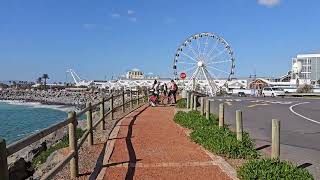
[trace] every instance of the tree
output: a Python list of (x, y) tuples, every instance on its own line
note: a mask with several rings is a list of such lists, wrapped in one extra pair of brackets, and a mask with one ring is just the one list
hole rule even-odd
[(313, 89), (313, 86), (312, 85), (308, 85), (306, 84), (301, 86), (297, 89), (298, 94), (299, 93), (312, 93)]
[(36, 81), (37, 84), (41, 84), (42, 82), (42, 78), (40, 77), (38, 77)]
[(47, 87), (46, 89), (47, 79), (50, 79), (48, 75), (49, 74), (43, 74), (42, 77), (43, 80), (44, 78), (44, 88), (46, 91)]
[(36, 83), (40, 85), (38, 86), (41, 90), (42, 83), (42, 79), (43, 78), (39, 77), (36, 79)]

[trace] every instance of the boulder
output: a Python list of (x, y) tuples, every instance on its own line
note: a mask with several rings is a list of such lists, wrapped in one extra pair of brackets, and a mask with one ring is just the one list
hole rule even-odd
[(12, 164), (9, 168), (9, 179), (18, 180), (23, 180), (28, 178), (33, 175), (34, 171), (34, 169), (31, 162), (26, 162), (24, 158), (20, 158), (19, 160)]

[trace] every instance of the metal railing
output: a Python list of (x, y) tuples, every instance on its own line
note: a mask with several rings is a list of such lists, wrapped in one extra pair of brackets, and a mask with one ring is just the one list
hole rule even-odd
[[(137, 91), (130, 91), (128, 92), (122, 92), (116, 95), (112, 94), (106, 98), (101, 98), (99, 102), (93, 105), (89, 102), (87, 103), (85, 108), (80, 112), (76, 113), (77, 112), (72, 111), (68, 113), (68, 118), (63, 121), (44, 129), (37, 133), (16, 142), (7, 146), (5, 140), (0, 137), (0, 180), (9, 180), (9, 175), (8, 168), (7, 157), (34, 143), (64, 127), (68, 125), (69, 143), (69, 154), (59, 163), (52, 169), (44, 175), (41, 179), (49, 179), (55, 176), (58, 172), (62, 170), (64, 166), (68, 163), (70, 163), (70, 175), (72, 179), (79, 176), (78, 154), (80, 148), (84, 143), (87, 139), (89, 146), (93, 145), (93, 130), (96, 129), (99, 124), (102, 130), (106, 129), (105, 128), (106, 118), (109, 114), (111, 120), (114, 120), (114, 114), (119, 107), (124, 114), (127, 106), (129, 106), (131, 110), (134, 108), (134, 101), (137, 108), (142, 106), (146, 101), (147, 93), (141, 94)], [(76, 136), (76, 129), (78, 122), (78, 118), (85, 114), (87, 115), (87, 126), (86, 130), (80, 139), (78, 140)], [(99, 119), (93, 125), (93, 112), (99, 105)], [(117, 98), (120, 98), (122, 103), (115, 107), (114, 108), (114, 103)], [(109, 111), (105, 112), (105, 103), (109, 101), (110, 105)], [(125, 95), (129, 95), (129, 100), (125, 102)], [(135, 99), (134, 97), (135, 92)]]

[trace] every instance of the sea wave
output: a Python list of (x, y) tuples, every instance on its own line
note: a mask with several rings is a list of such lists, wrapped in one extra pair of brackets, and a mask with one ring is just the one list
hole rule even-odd
[(63, 105), (49, 105), (43, 104), (39, 102), (28, 102), (20, 100), (0, 100), (0, 102), (1, 102), (12, 105), (18, 105), (27, 106), (33, 108), (39, 108), (52, 109), (67, 112), (71, 111), (75, 111), (77, 109), (73, 106)]

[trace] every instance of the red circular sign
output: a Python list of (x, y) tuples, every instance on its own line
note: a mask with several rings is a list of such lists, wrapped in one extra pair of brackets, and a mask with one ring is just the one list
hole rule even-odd
[(181, 80), (182, 79), (185, 79), (187, 75), (185, 74), (187, 73), (182, 72), (180, 75)]

